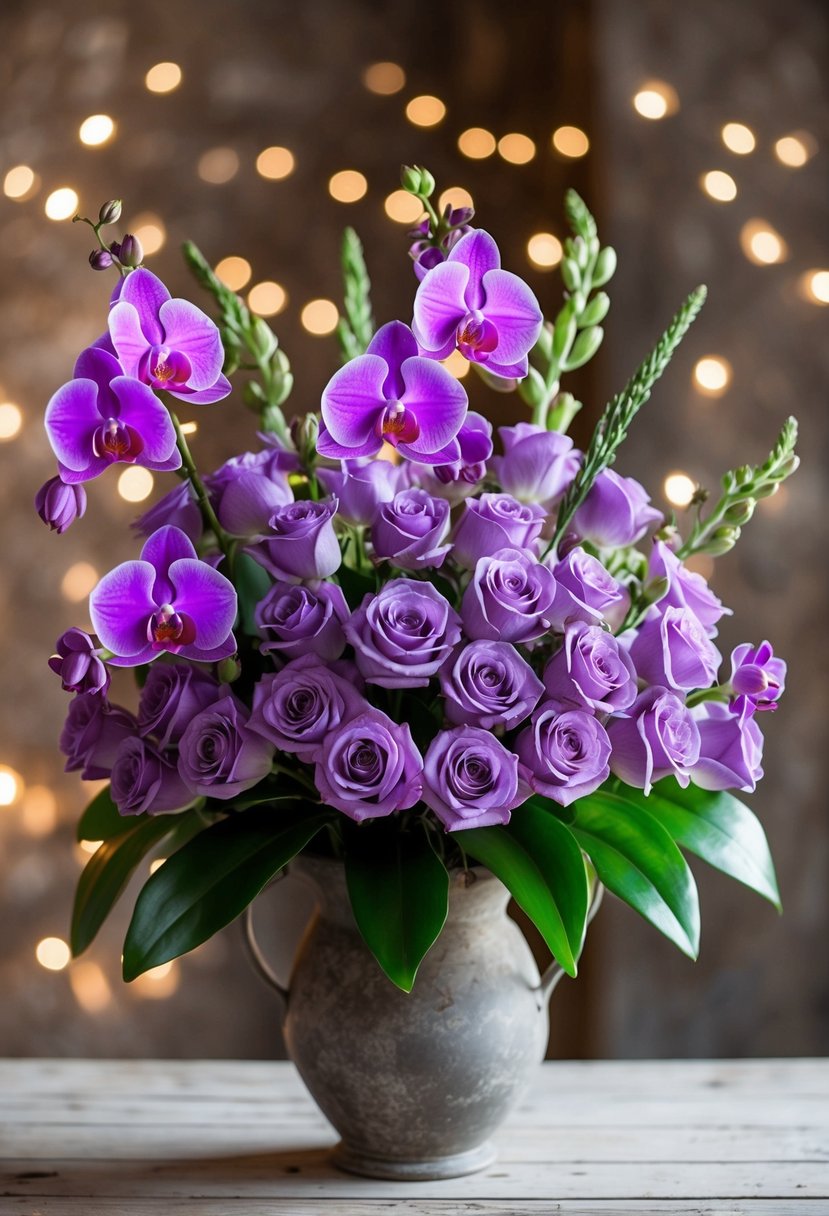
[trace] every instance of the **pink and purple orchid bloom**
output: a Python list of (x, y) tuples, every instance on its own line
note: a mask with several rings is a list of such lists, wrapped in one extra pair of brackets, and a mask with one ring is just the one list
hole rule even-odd
[(543, 322), (543, 316), (535, 296), (526, 283), (513, 273), (501, 269), (499, 251), (493, 238), (483, 230), (472, 230), (461, 238), (444, 261), (433, 267), (422, 279), (415, 298), (413, 331), (422, 352), (434, 359), (443, 359), (457, 348), (466, 359), (483, 365), (497, 377), (521, 379), (528, 374), (528, 353), (539, 337)]
[(237, 610), (237, 596), (231, 581), (198, 557), (190, 539), (179, 528), (164, 526), (146, 541), (139, 560), (125, 562), (104, 576), (90, 595), (90, 616), (102, 646), (113, 653), (107, 661), (112, 665), (130, 667), (148, 663), (165, 653), (200, 662), (216, 662), (233, 654), (237, 646), (232, 632)]

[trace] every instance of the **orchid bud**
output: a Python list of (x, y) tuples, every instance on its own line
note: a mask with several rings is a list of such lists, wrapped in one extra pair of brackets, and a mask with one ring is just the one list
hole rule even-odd
[(403, 165), (401, 169), (401, 182), (403, 189), (412, 194), (420, 194), (421, 178), (420, 170), (416, 167), (412, 167)]
[(724, 516), (725, 521), (731, 524), (743, 525), (749, 521), (753, 516), (756, 505), (756, 500), (749, 498), (736, 503), (727, 509)]
[(291, 426), (292, 437), (303, 464), (307, 466), (312, 466), (316, 459), (316, 449), (319, 430), (319, 422), (317, 416), (311, 412), (293, 420)]
[(561, 262), (561, 271), (562, 279), (567, 290), (572, 292), (579, 288), (581, 281), (581, 277), (578, 265), (576, 259), (566, 258)]
[(140, 241), (134, 234), (126, 234), (120, 244), (120, 250), (118, 254), (118, 258), (122, 265), (127, 268), (136, 268), (142, 264), (144, 255), (143, 249)]
[(527, 375), (521, 382), (519, 391), (521, 397), (529, 406), (534, 408), (540, 406), (546, 402), (548, 394), (546, 383), (540, 372), (530, 365)]
[(720, 556), (730, 551), (734, 546), (740, 535), (740, 528), (736, 526), (724, 525), (715, 530), (709, 540), (696, 551), (713, 556)]
[(564, 392), (559, 394), (555, 406), (548, 415), (547, 426), (548, 430), (566, 434), (576, 414), (583, 408), (583, 404), (570, 393)]
[(584, 326), (590, 326), (600, 324), (604, 319), (608, 312), (610, 304), (609, 296), (604, 292), (598, 292), (594, 298), (588, 303), (583, 312), (581, 318), (581, 324)]
[(115, 223), (120, 219), (122, 210), (122, 200), (118, 199), (114, 199), (107, 202), (102, 205), (99, 212), (99, 225), (107, 225)]
[(557, 318), (553, 332), (552, 351), (557, 361), (569, 350), (576, 337), (577, 329), (577, 322), (572, 309), (566, 305)]
[(566, 370), (574, 370), (586, 364), (598, 350), (603, 338), (603, 330), (599, 325), (580, 331), (573, 346), (572, 351), (565, 364)]
[(36, 511), (45, 524), (60, 535), (67, 530), (73, 522), (84, 514), (87, 504), (86, 492), (81, 484), (66, 484), (57, 476), (50, 479), (38, 490), (35, 500)]
[(241, 664), (236, 656), (230, 656), (220, 661), (217, 666), (217, 674), (221, 684), (230, 684), (237, 680), (241, 674)]
[(91, 252), (89, 256), (89, 263), (92, 269), (96, 271), (103, 271), (109, 269), (113, 264), (113, 255), (107, 250), (99, 248)]
[(539, 334), (536, 344), (535, 349), (544, 360), (548, 361), (551, 359), (553, 348), (552, 342), (553, 336), (553, 325), (549, 322), (545, 322)]
[(608, 246), (600, 250), (592, 278), (593, 286), (598, 287), (605, 285), (614, 275), (617, 263), (617, 256), (615, 251), (612, 247)]

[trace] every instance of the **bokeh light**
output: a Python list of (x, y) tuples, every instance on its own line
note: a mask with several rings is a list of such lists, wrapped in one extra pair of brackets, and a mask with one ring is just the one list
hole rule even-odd
[(108, 142), (115, 134), (116, 124), (110, 116), (105, 114), (96, 114), (85, 119), (81, 124), (79, 130), (79, 137), (82, 143), (87, 146), (101, 146)]
[(11, 167), (5, 174), (3, 188), (5, 196), (16, 201), (24, 201), (32, 196), (36, 191), (39, 185), (39, 177), (30, 166), (23, 164)]
[(649, 120), (660, 120), (677, 112), (679, 108), (679, 97), (673, 86), (663, 80), (649, 80), (643, 84), (633, 97), (633, 106), (637, 113), (642, 117)]
[(513, 132), (505, 135), (498, 140), (497, 149), (501, 157), (509, 163), (519, 165), (529, 163), (534, 157), (536, 153), (536, 145), (531, 138), (521, 133)]
[(471, 159), (484, 159), (490, 156), (496, 151), (497, 143), (495, 136), (488, 130), (478, 127), (466, 129), (458, 138), (458, 147), (462, 154)]
[(363, 84), (366, 89), (375, 94), (385, 96), (392, 95), (402, 90), (406, 82), (406, 74), (402, 67), (396, 63), (388, 61), (383, 61), (372, 64), (364, 70), (362, 78)]
[(19, 406), (11, 402), (1, 402), (0, 407), (0, 441), (7, 441), (16, 437), (22, 428), (23, 416)]
[(432, 127), (438, 125), (446, 115), (446, 106), (440, 99), (432, 95), (424, 94), (411, 99), (406, 106), (406, 116), (413, 125), (424, 127)]
[(174, 91), (182, 83), (182, 69), (176, 62), (166, 61), (156, 64), (148, 70), (145, 76), (145, 86), (151, 93), (164, 94)]
[(180, 968), (177, 962), (171, 961), (153, 968), (137, 978), (130, 984), (130, 990), (139, 996), (150, 999), (165, 999), (173, 994), (177, 990), (180, 980)]
[(552, 136), (552, 146), (562, 156), (569, 159), (575, 159), (583, 157), (589, 150), (589, 140), (585, 132), (580, 127), (569, 125), (564, 125), (555, 130)]
[(204, 182), (217, 185), (226, 183), (234, 178), (239, 170), (240, 164), (238, 153), (231, 147), (217, 147), (208, 150), (201, 155), (198, 162), (197, 171), (199, 176)]
[(722, 142), (728, 150), (738, 155), (748, 155), (756, 148), (756, 139), (752, 130), (744, 124), (736, 122), (731, 122), (724, 124), (721, 130)]
[(696, 489), (696, 484), (685, 472), (675, 471), (666, 476), (663, 485), (663, 491), (668, 502), (677, 507), (686, 507), (690, 504)]
[(330, 177), (328, 185), (330, 195), (337, 201), (344, 203), (353, 203), (364, 197), (368, 188), (367, 178), (360, 172), (355, 170), (341, 170)]
[(92, 961), (75, 962), (69, 971), (70, 986), (77, 1002), (85, 1012), (93, 1014), (103, 1011), (112, 1001), (112, 992), (107, 978), (99, 964)]
[(237, 292), (246, 286), (252, 276), (252, 268), (250, 262), (242, 256), (231, 255), (224, 258), (215, 266), (214, 271), (219, 280), (231, 290)]
[(34, 838), (40, 838), (48, 835), (56, 828), (58, 815), (58, 803), (55, 795), (49, 787), (37, 784), (27, 788), (21, 799), (21, 825), (24, 832)]
[(778, 139), (775, 143), (774, 148), (775, 154), (780, 163), (790, 168), (799, 168), (803, 166), (810, 160), (817, 150), (817, 143), (812, 135), (806, 132), (796, 132)]
[(829, 270), (823, 269), (811, 269), (801, 276), (799, 283), (801, 295), (811, 302), (820, 305), (829, 305)]
[(474, 207), (472, 195), (465, 188), (458, 186), (454, 186), (444, 190), (439, 197), (438, 206), (441, 211), (449, 205), (452, 209), (463, 208), (470, 208)]
[(143, 212), (136, 216), (132, 222), (130, 230), (140, 241), (145, 255), (150, 256), (158, 252), (165, 244), (167, 235), (165, 225), (159, 216), (152, 212)]
[(454, 350), (446, 359), (442, 361), (447, 370), (458, 380), (465, 378), (468, 374), (470, 369), (470, 365), (466, 358), (458, 350)]
[(547, 232), (541, 232), (531, 236), (527, 243), (527, 253), (530, 260), (537, 268), (545, 270), (551, 269), (560, 263), (563, 253), (562, 244), (556, 236)]
[(286, 147), (277, 145), (268, 147), (260, 152), (256, 160), (256, 169), (260, 176), (269, 180), (282, 180), (288, 177), (294, 170), (296, 164), (294, 154)]
[(711, 170), (702, 175), (700, 183), (702, 189), (712, 199), (719, 202), (731, 202), (737, 197), (737, 187), (734, 178), (726, 172), (719, 170)]
[(748, 259), (758, 265), (770, 265), (783, 261), (788, 255), (788, 249), (782, 236), (767, 222), (761, 219), (751, 219), (744, 224), (740, 233), (741, 248)]
[(99, 580), (99, 575), (95, 567), (87, 561), (79, 561), (70, 566), (65, 573), (61, 581), (61, 592), (65, 599), (73, 603), (79, 603), (86, 599)]
[(23, 790), (23, 781), (19, 773), (7, 765), (0, 765), (0, 806), (12, 806), (20, 796)]
[(38, 942), (35, 952), (37, 961), (43, 968), (53, 971), (60, 971), (66, 968), (71, 959), (71, 952), (67, 943), (59, 937), (46, 937)]
[(121, 498), (130, 503), (136, 503), (144, 501), (151, 494), (154, 487), (154, 478), (150, 470), (138, 465), (133, 465), (128, 467), (119, 475), (117, 483), (117, 492)]
[(69, 187), (62, 187), (55, 190), (48, 195), (44, 207), (47, 218), (56, 221), (66, 220), (76, 213), (79, 200), (76, 191)]
[(265, 280), (254, 285), (249, 292), (247, 298), (248, 305), (252, 312), (264, 317), (273, 316), (283, 311), (286, 306), (288, 297), (286, 291), (279, 283), (269, 280)]
[(319, 298), (308, 302), (302, 309), (300, 320), (304, 329), (311, 334), (319, 336), (330, 334), (335, 330), (339, 317), (338, 309), (332, 301), (323, 298)]
[(715, 397), (722, 396), (728, 388), (732, 378), (732, 367), (728, 360), (719, 355), (709, 355), (698, 360), (693, 369), (693, 380), (697, 389), (706, 396)]
[(388, 217), (398, 223), (410, 224), (418, 221), (423, 213), (423, 207), (418, 199), (403, 189), (399, 189), (388, 195), (384, 201), (384, 209)]

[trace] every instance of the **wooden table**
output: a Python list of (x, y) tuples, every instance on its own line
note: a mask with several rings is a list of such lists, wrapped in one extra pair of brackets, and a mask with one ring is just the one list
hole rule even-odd
[(438, 1183), (390, 1183), (350, 1177), (329, 1167), (325, 1154), (335, 1138), (289, 1064), (248, 1062), (109, 1062), (12, 1060), (0, 1063), (0, 1215), (10, 1216), (252, 1216), (290, 1213), (294, 1216), (387, 1216), (391, 1213), (527, 1216), (551, 1213), (614, 1216), (624, 1213), (708, 1216), (825, 1216), (829, 1211), (829, 1061), (661, 1062), (548, 1063), (534, 1088), (500, 1134), (500, 1161), (479, 1175)]

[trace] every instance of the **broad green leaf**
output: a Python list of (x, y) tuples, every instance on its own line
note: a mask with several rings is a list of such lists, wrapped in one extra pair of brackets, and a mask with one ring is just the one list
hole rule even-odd
[(138, 897), (124, 947), (123, 974), (127, 982), (154, 967), (190, 951), (236, 918), (264, 887), (268, 881), (301, 851), (332, 814), (298, 803), (291, 807), (253, 810), (231, 816), (201, 832), (166, 861), (146, 883)]
[(659, 782), (647, 799), (641, 791), (623, 787), (620, 795), (645, 807), (668, 831), (677, 843), (724, 873), (754, 890), (781, 910), (781, 904), (774, 866), (764, 831), (758, 819), (748, 807), (727, 791), (704, 791), (690, 784), (685, 790), (673, 779)]
[(258, 632), (255, 621), (255, 611), (258, 604), (265, 596), (272, 581), (267, 571), (246, 553), (237, 552), (234, 567), (234, 581), (238, 596), (239, 619), (244, 632), (255, 638)]
[(376, 592), (377, 586), (376, 578), (358, 571), (344, 564), (339, 569), (336, 576), (349, 606), (353, 610), (359, 608), (364, 596)]
[(379, 820), (350, 828), (345, 840), (345, 870), (352, 910), (362, 936), (388, 978), (405, 992), (411, 992), (420, 963), (442, 930), (448, 911), (448, 873), (431, 847), (424, 831), (419, 828), (407, 833), (401, 832), (396, 821)]
[(132, 827), (127, 820), (121, 820), (122, 833), (105, 840), (87, 862), (78, 883), (73, 909), (70, 938), (73, 955), (78, 956), (91, 944), (105, 919), (143, 857), (162, 839), (170, 833), (182, 817), (163, 815), (152, 817), (144, 816)]
[(147, 821), (150, 816), (121, 816), (111, 797), (109, 784), (92, 799), (83, 813), (77, 827), (77, 840), (82, 841), (106, 841), (132, 830), (139, 824)]
[(509, 825), (465, 830), (458, 838), (465, 850), (494, 873), (507, 887), (518, 904), (538, 928), (553, 955), (569, 976), (577, 975), (577, 961), (583, 941), (588, 904), (587, 874), (580, 847), (569, 828), (547, 809), (542, 799), (533, 799), (513, 812)]
[(575, 802), (576, 820), (570, 829), (590, 858), (601, 880), (607, 888), (626, 902), (692, 958), (698, 955), (700, 925), (697, 889), (690, 869), (667, 830), (647, 810), (617, 794), (600, 790)]

